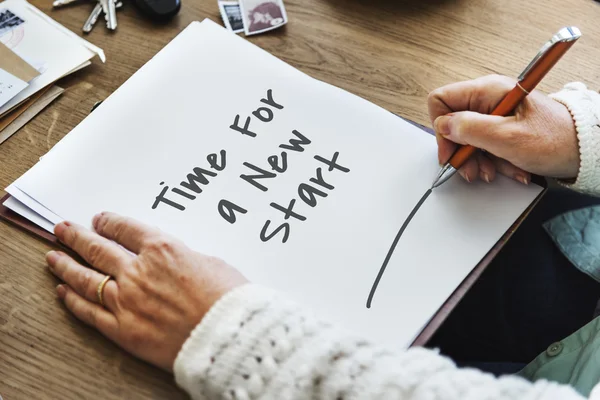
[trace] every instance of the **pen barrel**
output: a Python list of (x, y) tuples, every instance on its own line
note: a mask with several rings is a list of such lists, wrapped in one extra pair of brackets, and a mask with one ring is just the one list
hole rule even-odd
[(448, 162), (453, 167), (457, 170), (461, 168), (468, 159), (476, 152), (477, 148), (470, 145), (465, 145), (458, 148), (457, 150), (452, 156)]
[(528, 93), (524, 90), (517, 84), (502, 100), (495, 108), (490, 115), (499, 116), (506, 116), (512, 113), (522, 100), (526, 97)]
[(577, 40), (572, 40), (563, 42), (559, 42), (553, 45), (548, 51), (543, 54), (536, 64), (523, 78), (520, 82), (519, 82), (522, 88), (529, 92), (533, 91), (545, 76), (571, 47)]

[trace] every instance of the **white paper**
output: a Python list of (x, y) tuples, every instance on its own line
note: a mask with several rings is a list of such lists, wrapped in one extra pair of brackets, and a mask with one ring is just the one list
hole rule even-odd
[(4, 105), (13, 98), (20, 92), (28, 86), (27, 82), (20, 79), (4, 70), (5, 69), (0, 68), (0, 106)]
[(4, 0), (7, 1), (17, 1), (24, 2), (28, 10), (35, 14), (58, 30), (59, 30), (66, 36), (78, 42), (83, 46), (87, 48), (100, 58), (103, 63), (107, 61), (104, 53), (102, 49), (96, 46), (79, 36), (62, 25), (50, 17), (34, 6), (30, 4), (25, 0)]
[[(6, 191), (20, 203), (46, 220), (52, 222), (53, 224), (57, 224), (63, 221), (63, 219), (52, 212), (42, 205), (37, 201), (22, 191), (17, 187), (14, 184), (7, 186)], [(19, 210), (14, 210), (15, 212), (20, 213)], [(22, 215), (27, 218), (27, 215)]]
[[(536, 185), (524, 186), (501, 177), (493, 184), (467, 184), (456, 178), (434, 191), (414, 219), (397, 246), (369, 310), (365, 305), (370, 288), (399, 229), (438, 171), (435, 138), (385, 110), (347, 92), (311, 78), (210, 21), (192, 24), (94, 111), (14, 185), (56, 215), (91, 227), (92, 215), (106, 210), (128, 215), (176, 235), (197, 251), (223, 258), (243, 272), (251, 281), (281, 290), (325, 318), (376, 341), (404, 348), (447, 298), (542, 190)], [(209, 168), (206, 156), (226, 149), (226, 165), (192, 201), (169, 191), (169, 197), (186, 206), (184, 212), (160, 202), (156, 210), (151, 207), (164, 186), (179, 187), (194, 167)], [(269, 190), (262, 192), (239, 177), (253, 172), (242, 163), (248, 162), (271, 171), (266, 159), (285, 150), (278, 146), (288, 143), (295, 129), (312, 141), (302, 153), (286, 150), (288, 169), (275, 178), (260, 180)], [(315, 208), (299, 199), (299, 185), (315, 177), (318, 167), (331, 190), (319, 187), (328, 197), (317, 197)], [(218, 203), (224, 198), (248, 210), (231, 225), (218, 213)], [(284, 244), (280, 233), (265, 243), (259, 237), (266, 220), (272, 220), (269, 232), (286, 221), (290, 225), (289, 240)], [(250, 127), (256, 138), (229, 129), (238, 113), (242, 127), (246, 116), (252, 116)], [(295, 212), (307, 219), (303, 222), (292, 216), (288, 219), (270, 203), (286, 206), (296, 198)], [(338, 151), (337, 163), (351, 171), (330, 170), (314, 156), (330, 159)], [(261, 122), (251, 113), (264, 105), (274, 114), (271, 122)], [(269, 92), (283, 110), (260, 102)]]
[(46, 71), (31, 81), (29, 87), (0, 108), (1, 115), (31, 96), (39, 90), (87, 62), (97, 54), (102, 54), (94, 51), (95, 47), (64, 28), (42, 13), (24, 0), (6, 0), (0, 4), (0, 12), (6, 9), (10, 10), (23, 19), (25, 22), (0, 37), (0, 41), (22, 58), (28, 60), (35, 60), (38, 64), (43, 63)]
[(37, 213), (29, 208), (14, 197), (10, 197), (2, 203), (4, 206), (19, 214), (49, 232), (53, 234), (53, 228), (55, 224), (47, 220)]

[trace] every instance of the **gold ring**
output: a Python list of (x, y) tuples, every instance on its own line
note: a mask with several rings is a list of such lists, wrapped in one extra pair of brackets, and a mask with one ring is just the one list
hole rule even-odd
[(107, 283), (111, 278), (110, 274), (109, 276), (108, 274), (102, 281), (99, 285), (97, 289), (97, 297), (100, 305), (105, 306), (103, 296), (103, 292), (104, 288)]

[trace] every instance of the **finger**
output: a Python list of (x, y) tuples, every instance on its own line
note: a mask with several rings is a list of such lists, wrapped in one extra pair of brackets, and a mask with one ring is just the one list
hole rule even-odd
[(438, 146), (438, 161), (440, 165), (444, 164), (449, 160), (456, 150), (457, 146), (454, 142), (444, 138), (443, 136), (436, 133), (436, 139)]
[(92, 266), (108, 274), (116, 277), (122, 267), (130, 261), (132, 257), (128, 254), (115, 243), (77, 224), (69, 222), (63, 222), (55, 226), (54, 232), (58, 239), (72, 249), (81, 256)]
[(479, 174), (479, 167), (476, 159), (473, 157), (466, 161), (462, 167), (457, 171), (466, 181), (470, 183), (474, 182), (478, 178)]
[[(47, 262), (52, 273), (72, 288), (78, 294), (90, 302), (99, 303), (97, 289), (106, 276), (95, 271), (80, 264), (68, 255), (62, 252), (56, 251), (51, 251), (45, 255)], [(106, 308), (112, 311), (116, 311), (116, 303), (118, 287), (114, 280), (110, 280), (105, 285), (103, 291), (103, 300)]]
[(121, 216), (117, 214), (104, 212), (95, 216), (93, 220), (93, 224), (95, 231), (99, 234), (120, 244), (127, 249), (137, 254), (141, 251), (143, 245), (153, 238), (159, 235), (160, 231), (157, 229), (146, 225), (133, 219)]
[(485, 155), (485, 154), (481, 152), (477, 152), (476, 156), (479, 167), (479, 176), (484, 182), (488, 183), (492, 182), (495, 178), (496, 172), (496, 168), (492, 160)]
[(515, 81), (508, 77), (497, 75), (490, 75), (472, 80), (454, 83), (444, 86), (433, 91), (429, 94), (428, 101), (429, 114), (432, 122), (438, 117), (456, 111), (463, 111), (468, 110), (486, 114), (490, 114), (496, 106), (503, 98), (515, 85)]
[(513, 179), (518, 181), (526, 185), (531, 181), (531, 175), (530, 173), (519, 168), (504, 159), (498, 157), (492, 156), (490, 158), (494, 164), (495, 167), (499, 173)]
[(97, 329), (104, 335), (110, 339), (116, 341), (118, 329), (118, 322), (114, 314), (111, 313), (99, 305), (89, 302), (74, 291), (67, 285), (59, 285), (57, 288), (57, 293), (60, 299), (64, 301), (66, 308), (74, 314), (76, 318), (89, 325)]
[(523, 131), (521, 124), (513, 117), (494, 116), (467, 111), (457, 112), (447, 115), (438, 117), (434, 122), (437, 131), (442, 137), (455, 143), (464, 145), (468, 144), (487, 151), (500, 157), (505, 158), (513, 153), (512, 149), (515, 147), (514, 139), (519, 136), (515, 133)]

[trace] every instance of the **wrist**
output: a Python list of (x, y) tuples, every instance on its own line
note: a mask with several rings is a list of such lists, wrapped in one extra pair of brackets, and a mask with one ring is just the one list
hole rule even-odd
[(549, 96), (565, 106), (568, 110), (575, 127), (577, 136), (579, 157), (580, 161), (576, 177), (571, 180), (560, 180), (561, 183), (575, 190), (596, 195), (600, 194), (600, 163), (597, 162), (600, 150), (600, 124), (600, 95), (596, 92), (587, 89), (584, 84), (576, 82), (565, 85), (563, 90)]
[(562, 132), (563, 141), (560, 146), (560, 152), (564, 156), (558, 158), (560, 164), (557, 168), (557, 173), (552, 177), (560, 179), (566, 182), (575, 182), (579, 173), (581, 161), (580, 160), (580, 152), (578, 136), (574, 117), (567, 105), (560, 101), (553, 99), (558, 103), (556, 120), (553, 125), (558, 132)]
[[(210, 309), (199, 324), (195, 327), (177, 355), (173, 368), (176, 381), (179, 386), (190, 392), (194, 392), (194, 388), (200, 384), (204, 385), (207, 391), (223, 386), (236, 371), (240, 357), (234, 354), (240, 348), (247, 349), (235, 340), (241, 329), (248, 329), (248, 321), (253, 319), (256, 312), (267, 307), (273, 300), (275, 293), (267, 289), (251, 284), (244, 284), (233, 289), (222, 296)], [(197, 381), (199, 377), (203, 378), (201, 382)]]

